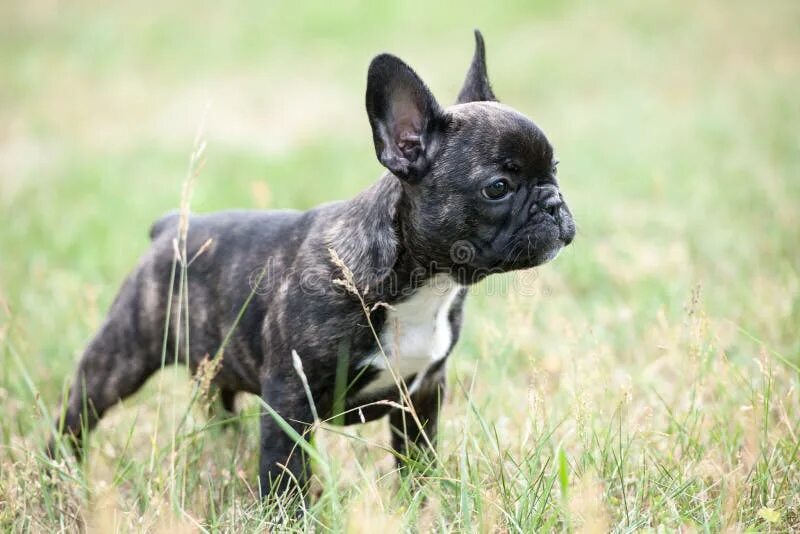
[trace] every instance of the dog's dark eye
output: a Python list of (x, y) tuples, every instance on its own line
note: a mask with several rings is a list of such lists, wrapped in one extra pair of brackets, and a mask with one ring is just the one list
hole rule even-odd
[(498, 200), (506, 196), (510, 190), (508, 182), (505, 180), (501, 179), (495, 181), (482, 189), (482, 194), (487, 198), (491, 200)]

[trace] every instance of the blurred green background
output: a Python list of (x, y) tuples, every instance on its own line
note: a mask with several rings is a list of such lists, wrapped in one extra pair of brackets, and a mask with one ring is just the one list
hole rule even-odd
[[(561, 184), (580, 229), (574, 245), (536, 273), (541, 298), (520, 302), (511, 295), (475, 295), (470, 305), (465, 336), (455, 356), (455, 378), (468, 381), (479, 363), (488, 403), (497, 382), (525, 387), (528, 379), (516, 373), (532, 359), (558, 358), (566, 327), (580, 339), (574, 347), (605, 347), (615, 365), (643, 389), (665, 381), (665, 374), (637, 374), (662, 354), (658, 333), (664, 324), (681, 324), (693, 289), (699, 287), (704, 310), (717, 329), (716, 340), (731, 362), (748, 361), (757, 350), (752, 336), (797, 365), (800, 315), (800, 3), (794, 1), (531, 1), (470, 3), (408, 2), (113, 2), (35, 0), (0, 4), (0, 297), (5, 305), (0, 317), (47, 405), (54, 407), (85, 342), (100, 322), (121, 280), (147, 246), (148, 225), (163, 212), (177, 207), (195, 133), (206, 111), (207, 164), (198, 178), (191, 208), (198, 213), (227, 208), (303, 208), (356, 194), (380, 176), (363, 104), (367, 65), (374, 54), (390, 50), (414, 67), (444, 105), (454, 101), (473, 50), (472, 28), (480, 28), (486, 38), (490, 77), (499, 99), (529, 115), (548, 135), (557, 151)], [(3, 441), (32, 429), (26, 392), (7, 359), (0, 372), (6, 411)], [(681, 356), (674, 356), (666, 380), (680, 389)], [(512, 347), (494, 348), (505, 335), (517, 338)], [(507, 307), (526, 314), (510, 326)]]

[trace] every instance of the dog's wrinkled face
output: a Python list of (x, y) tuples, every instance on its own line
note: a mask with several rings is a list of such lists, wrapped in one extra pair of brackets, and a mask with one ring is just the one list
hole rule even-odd
[[(453, 269), (462, 265), (469, 271), (478, 270), (497, 272), (536, 266), (553, 259), (561, 248), (573, 240), (575, 229), (571, 215), (560, 193), (556, 179), (556, 166), (551, 145), (538, 127), (528, 119), (511, 108), (495, 102), (473, 102), (450, 107), (446, 111), (448, 125), (443, 135), (444, 140), (426, 178), (406, 188), (413, 200), (410, 220), (418, 236), (424, 236), (427, 248), (448, 250)], [(448, 258), (436, 258), (442, 263)], [(416, 221), (426, 221), (419, 226)]]
[(393, 56), (378, 56), (371, 65), (367, 94), (367, 107), (378, 157), (383, 164), (403, 181), (406, 194), (400, 212), (403, 236), (419, 261), (436, 264), (437, 268), (450, 271), (462, 283), (476, 282), (488, 274), (536, 266), (551, 260), (574, 238), (575, 224), (558, 187), (553, 149), (544, 134), (531, 120), (508, 106), (496, 102), (487, 78), (482, 37), (476, 33), (477, 46), (473, 61), (456, 105), (441, 109), (423, 83), (410, 68)]

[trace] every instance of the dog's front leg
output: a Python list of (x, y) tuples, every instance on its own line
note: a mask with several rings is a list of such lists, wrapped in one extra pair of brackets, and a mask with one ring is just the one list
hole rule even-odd
[(398, 466), (403, 472), (407, 472), (409, 468), (419, 471), (424, 471), (432, 458), (431, 447), (436, 447), (439, 415), (445, 392), (445, 379), (443, 375), (436, 377), (432, 377), (421, 384), (418, 390), (411, 395), (412, 408), (416, 417), (405, 410), (395, 409), (390, 413), (390, 422), (393, 448), (400, 455), (397, 459)]
[[(260, 485), (262, 499), (270, 496), (299, 495), (304, 498), (311, 473), (309, 461), (302, 448), (280, 425), (272, 413), (262, 408), (261, 422)], [(299, 379), (293, 375), (271, 373), (261, 381), (262, 399), (268, 405), (293, 429), (306, 440), (310, 440), (309, 430), (313, 417), (312, 412)]]

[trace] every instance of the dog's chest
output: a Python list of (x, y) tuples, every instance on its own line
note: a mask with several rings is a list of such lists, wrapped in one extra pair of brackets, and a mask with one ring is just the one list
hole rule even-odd
[[(407, 378), (415, 374), (420, 380), (428, 367), (446, 356), (454, 340), (454, 335), (449, 316), (461, 287), (449, 277), (436, 276), (407, 299), (391, 307), (387, 312), (387, 316), (379, 335), (383, 352), (377, 350), (363, 361), (362, 366), (370, 366), (380, 371), (379, 376), (367, 385), (364, 392), (376, 391), (395, 384), (390, 367), (398, 378)], [(407, 384), (411, 391), (417, 387), (419, 379)]]

